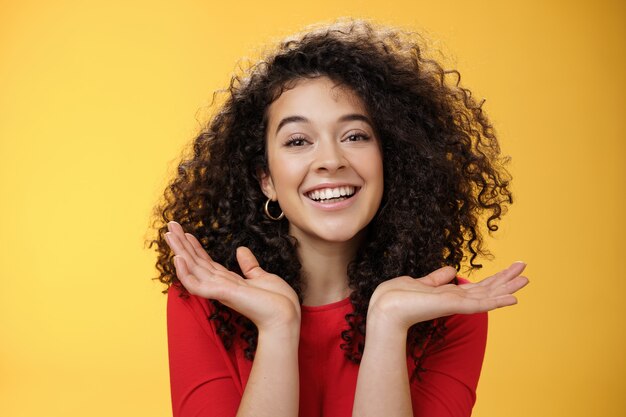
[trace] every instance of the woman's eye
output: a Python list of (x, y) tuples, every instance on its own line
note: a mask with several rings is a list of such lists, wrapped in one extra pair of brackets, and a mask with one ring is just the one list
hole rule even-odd
[(366, 135), (361, 133), (355, 133), (348, 135), (345, 140), (351, 142), (359, 141), (363, 141), (369, 139), (369, 136)]
[(305, 138), (301, 137), (293, 137), (295, 138), (290, 138), (285, 144), (285, 146), (291, 147), (295, 147), (304, 146), (307, 142)]

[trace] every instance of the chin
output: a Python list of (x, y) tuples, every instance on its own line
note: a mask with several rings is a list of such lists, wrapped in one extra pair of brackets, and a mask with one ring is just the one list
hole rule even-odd
[(320, 233), (316, 234), (317, 238), (323, 241), (335, 244), (340, 243), (347, 243), (352, 242), (356, 240), (360, 240), (362, 237), (365, 229), (357, 230), (347, 230), (344, 228), (339, 227), (334, 229), (328, 229), (333, 231), (332, 232)]
[(312, 240), (320, 242), (326, 242), (330, 244), (342, 244), (352, 243), (360, 240), (363, 236), (368, 224), (364, 221), (347, 221), (345, 219), (334, 219), (334, 221), (323, 221), (326, 219), (320, 219), (316, 222), (310, 222), (306, 225), (298, 225), (290, 222), (290, 234), (299, 240), (301, 239)]
[(346, 243), (351, 241), (356, 238), (356, 235), (352, 234), (353, 235), (341, 235), (323, 236), (319, 236), (320, 239), (327, 242), (332, 243)]

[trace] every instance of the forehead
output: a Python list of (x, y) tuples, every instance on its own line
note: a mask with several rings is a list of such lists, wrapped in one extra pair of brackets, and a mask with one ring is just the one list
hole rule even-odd
[(287, 115), (306, 115), (307, 117), (323, 119), (325, 115), (332, 118), (337, 113), (357, 113), (368, 114), (365, 104), (361, 98), (349, 87), (338, 83), (327, 77), (322, 77), (299, 79), (288, 85), (281, 95), (267, 108), (268, 125), (276, 124), (278, 119)]

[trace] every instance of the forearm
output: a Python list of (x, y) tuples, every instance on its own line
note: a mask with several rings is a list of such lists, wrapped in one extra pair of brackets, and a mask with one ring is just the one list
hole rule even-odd
[(353, 412), (353, 417), (413, 417), (408, 375), (406, 353), (406, 347), (407, 331), (395, 330), (370, 320), (367, 327), (367, 339), (358, 375)]
[(258, 344), (251, 372), (236, 417), (246, 417), (250, 416), (261, 417), (294, 417), (298, 416), (299, 400), (298, 342), (299, 338), (299, 329), (293, 327), (288, 330), (268, 333), (263, 331), (259, 333)]

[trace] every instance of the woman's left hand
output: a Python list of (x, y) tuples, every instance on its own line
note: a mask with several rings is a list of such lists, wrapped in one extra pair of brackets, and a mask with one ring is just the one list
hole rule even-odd
[(368, 327), (372, 320), (381, 326), (405, 332), (414, 324), (425, 321), (454, 314), (469, 314), (487, 311), (516, 304), (517, 300), (513, 294), (528, 284), (529, 280), (525, 277), (520, 275), (526, 266), (523, 262), (516, 262), (507, 268), (479, 282), (456, 285), (449, 283), (456, 277), (456, 270), (451, 267), (443, 267), (419, 279), (405, 276), (395, 278), (380, 284), (374, 292), (371, 298), (368, 311)]

